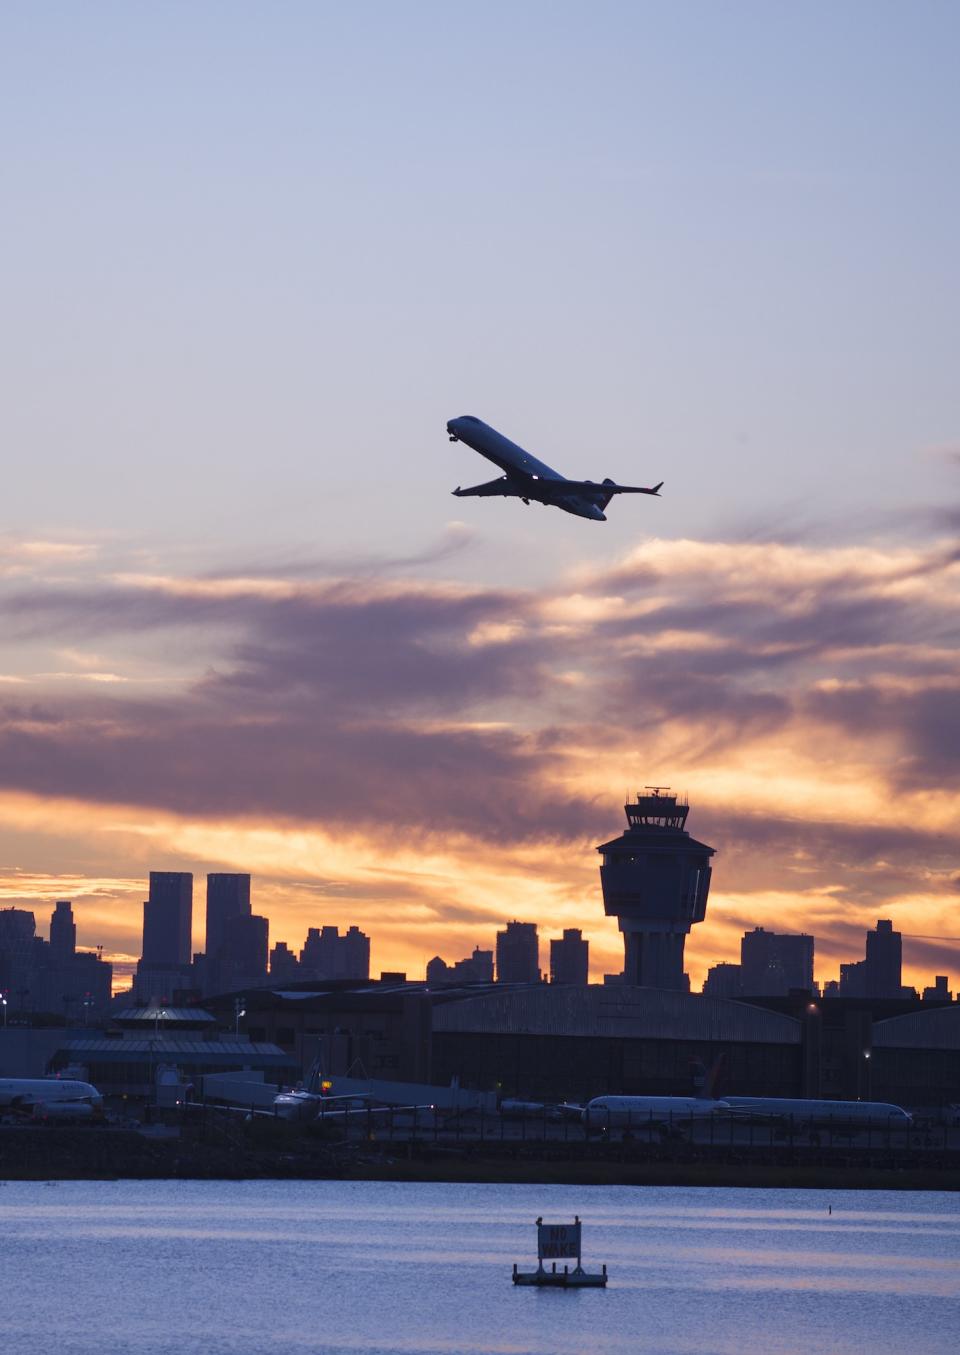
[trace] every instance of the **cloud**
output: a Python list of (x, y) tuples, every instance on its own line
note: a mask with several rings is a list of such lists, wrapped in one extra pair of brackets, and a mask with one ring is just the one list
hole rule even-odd
[[(396, 886), (397, 897), (425, 904), (395, 944), (435, 952), (437, 928), (469, 929), (512, 913), (512, 898), (565, 910), (566, 926), (596, 918), (596, 941), (615, 951), (619, 942), (599, 914), (593, 845), (616, 832), (623, 786), (665, 780), (692, 792), (694, 832), (718, 847), (716, 889), (756, 902), (752, 920), (770, 923), (771, 891), (787, 889), (800, 901), (821, 889), (824, 945), (846, 946), (876, 915), (917, 915), (955, 890), (960, 754), (956, 672), (960, 631), (957, 554), (950, 541), (890, 548), (754, 540), (648, 542), (608, 565), (577, 569), (547, 589), (497, 589), (421, 580), (395, 565), (318, 577), (254, 567), (204, 575), (145, 573), (123, 568), (70, 580), (8, 579), (0, 604), (6, 644), (82, 656), (75, 673), (57, 670), (7, 687), (0, 708), (0, 785), (8, 794), (94, 806), (129, 823), (160, 815), (168, 843), (197, 825), (196, 842), (234, 823), (233, 859), (241, 869), (244, 837), (261, 827), (318, 846), (346, 839)], [(370, 878), (344, 860), (332, 877), (314, 865), (316, 886), (383, 918)], [(132, 647), (162, 656), (164, 677), (148, 690), (128, 681), (122, 653)], [(441, 882), (401, 878), (399, 859), (412, 850), (436, 859)], [(701, 934), (730, 949), (721, 904)], [(90, 668), (83, 656), (109, 650), (108, 666)], [(269, 868), (280, 889), (286, 874), (271, 854)]]

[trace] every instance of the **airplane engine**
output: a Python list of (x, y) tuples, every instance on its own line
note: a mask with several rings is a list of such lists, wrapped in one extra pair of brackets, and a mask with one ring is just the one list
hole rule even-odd
[(97, 1108), (86, 1102), (38, 1101), (31, 1106), (31, 1118), (36, 1122), (44, 1123), (53, 1121), (68, 1122), (88, 1121), (97, 1118)]

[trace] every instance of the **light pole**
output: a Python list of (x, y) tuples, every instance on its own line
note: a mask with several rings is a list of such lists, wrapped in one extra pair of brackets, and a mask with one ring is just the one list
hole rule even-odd
[(234, 1003), (235, 1009), (235, 1036), (239, 1037), (239, 1025), (240, 1019), (246, 1015), (245, 1002), (243, 998), (237, 998)]
[(5, 1029), (7, 1025), (8, 1003), (6, 995), (0, 995), (0, 1004), (2, 1004), (3, 1012), (3, 1024)]

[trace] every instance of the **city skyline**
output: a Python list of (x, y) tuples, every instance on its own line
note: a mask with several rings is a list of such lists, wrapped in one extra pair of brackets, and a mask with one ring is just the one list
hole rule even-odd
[[(141, 997), (154, 989), (166, 998), (177, 988), (207, 993), (292, 980), (311, 977), (329, 934), (338, 952), (355, 933), (362, 942), (364, 957), (355, 971), (347, 961), (347, 976), (377, 979), (380, 974), (404, 973), (410, 982), (430, 981), (449, 982), (509, 982), (570, 982), (607, 983), (619, 980), (623, 966), (601, 973), (589, 958), (590, 945), (583, 928), (564, 928), (561, 937), (548, 934), (558, 929), (548, 923), (540, 936), (540, 922), (509, 920), (495, 937), (474, 939), (472, 954), (447, 962), (438, 954), (407, 971), (394, 970), (372, 959), (374, 938), (361, 933), (354, 922), (308, 922), (302, 946), (270, 935), (270, 917), (250, 916), (252, 876), (242, 873), (208, 873), (205, 915), (203, 943), (193, 949), (186, 965), (172, 959), (143, 963), (148, 947), (149, 899), (145, 906), (140, 956), (114, 969), (113, 994), (136, 991), (139, 967), (145, 976)], [(939, 991), (950, 1001), (949, 987), (957, 975), (909, 974), (904, 959), (903, 938), (890, 919), (879, 919), (860, 939), (864, 956), (839, 961), (836, 975), (827, 975), (816, 958), (816, 937), (811, 933), (776, 931), (755, 925), (740, 936), (738, 961), (707, 958), (702, 984), (690, 981), (690, 989), (728, 998), (782, 994), (806, 988), (826, 996), (889, 997), (901, 992), (926, 998)], [(92, 959), (102, 952), (78, 935), (69, 900), (56, 900), (48, 925), (49, 945), (63, 945), (64, 929), (56, 936), (56, 925), (64, 916), (69, 925), (70, 947)], [(237, 922), (263, 924), (259, 943), (242, 928), (224, 945), (223, 895), (232, 887), (242, 898), (246, 911), (237, 915)], [(155, 887), (174, 900), (185, 892), (192, 901), (193, 881), (189, 872), (150, 872), (151, 898)], [(243, 956), (251, 952), (263, 956), (244, 972)], [(338, 977), (343, 960), (334, 960), (328, 977)], [(228, 958), (235, 968), (219, 969)], [(9, 904), (0, 914), (18, 911)], [(210, 950), (210, 921), (215, 929)], [(205, 966), (194, 973), (197, 959)]]
[[(211, 11), (2, 14), (8, 215), (1, 436), (8, 450), (0, 527), (0, 901), (34, 907), (71, 896), (80, 928), (121, 965), (133, 961), (147, 870), (253, 871), (277, 936), (300, 935), (323, 901), (378, 938), (383, 968), (414, 970), (426, 954), (469, 954), (477, 929), (545, 918), (584, 930), (596, 974), (619, 967), (620, 938), (598, 914), (595, 844), (616, 831), (625, 794), (654, 781), (691, 794), (700, 836), (717, 847), (709, 915), (685, 950), (695, 986), (751, 925), (813, 930), (829, 973), (880, 916), (903, 932), (909, 980), (957, 969), (956, 913), (960, 821), (957, 352), (956, 13), (949, 8), (774, 11), (609, 5), (603, 15), (536, 4), (451, 13), (330, 14), (293, 0), (284, 24), (246, 8), (224, 23)], [(488, 420), (549, 464), (664, 489), (596, 524), (538, 507), (450, 498), (476, 458), (446, 438), (446, 421), (467, 413)], [(462, 79), (465, 52), (503, 95), (481, 101)]]

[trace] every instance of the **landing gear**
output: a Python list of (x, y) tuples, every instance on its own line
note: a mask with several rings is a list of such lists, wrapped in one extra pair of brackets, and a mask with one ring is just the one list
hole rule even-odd
[(527, 498), (523, 498), (522, 501), (526, 506), (530, 506), (530, 500)]
[(449, 441), (454, 443), (459, 441), (459, 438), (453, 434), (449, 434)]

